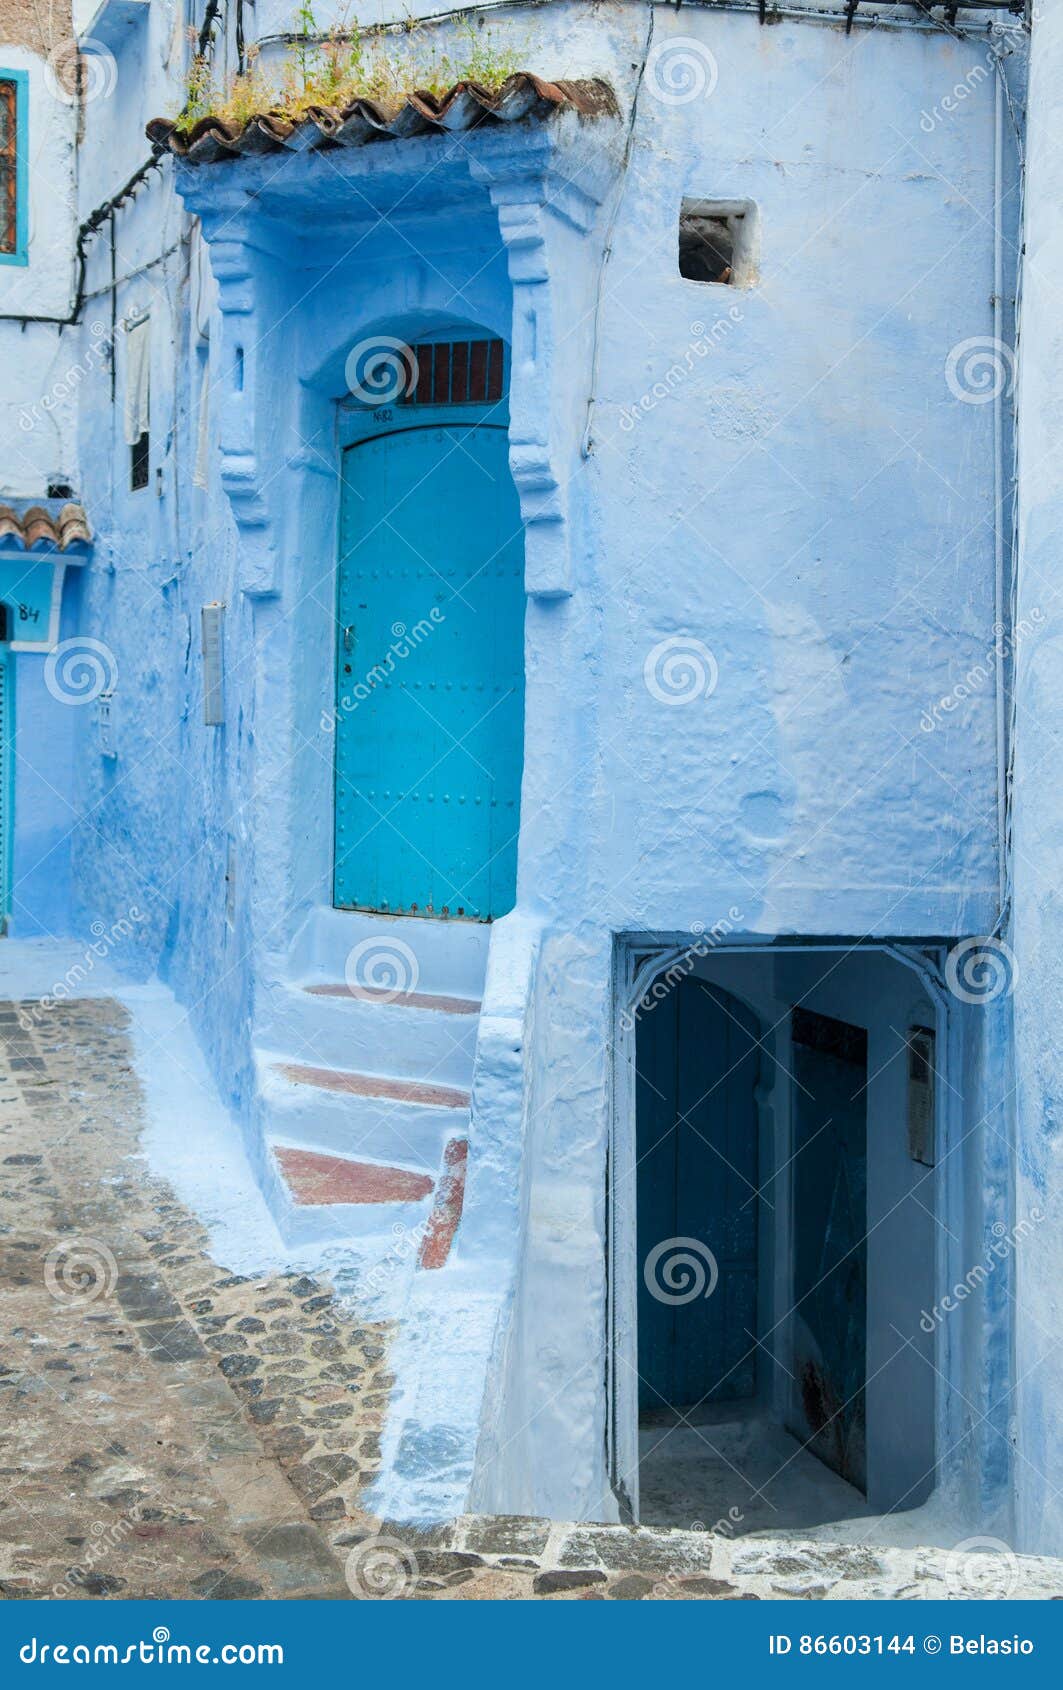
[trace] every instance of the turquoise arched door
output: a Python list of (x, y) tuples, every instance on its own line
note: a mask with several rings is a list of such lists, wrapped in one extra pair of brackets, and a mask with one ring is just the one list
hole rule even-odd
[(0, 933), (5, 933), (10, 912), (13, 839), (14, 749), (13, 714), (14, 668), (7, 639), (6, 607), (0, 603)]
[(523, 748), (524, 686), (523, 532), (517, 495), (510, 475), (506, 427), (435, 418), (425, 411), (394, 411), (395, 429), (345, 448), (342, 469), (337, 646), (335, 904), (386, 912), (491, 920), (514, 906)]

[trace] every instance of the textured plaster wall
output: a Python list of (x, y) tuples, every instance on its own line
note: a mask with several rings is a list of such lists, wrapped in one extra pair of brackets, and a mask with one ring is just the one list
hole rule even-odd
[[(1055, 773), (1063, 724), (1062, 655), (1057, 611), (1019, 652), (1016, 673), (1016, 748), (1014, 826), (1015, 1067), (1017, 1083), (1017, 1209), (1039, 1204), (1048, 1217), (1021, 1261), (1016, 1329), (1016, 1368), (1021, 1384), (1016, 1425), (1023, 1454), (1016, 1470), (1020, 1542), (1063, 1552), (1063, 1507), (1051, 1479), (1060, 1432), (1060, 1378), (1054, 1355), (1061, 1317), (1060, 1239), (1063, 1222), (1063, 990), (1059, 951), (1063, 925), (1063, 831)], [(1056, 7), (1038, 10), (1031, 51), (1026, 252), (1019, 413), (1021, 463), (1018, 613), (1020, 617), (1036, 605), (1057, 606), (1060, 587), (1059, 538), (1063, 520), (1063, 486), (1057, 468), (1063, 440), (1059, 395), (1063, 377), (1063, 336), (1059, 304), (1059, 279), (1063, 262), (1063, 166), (1058, 147), (1057, 99), (1063, 67), (1063, 16)]]

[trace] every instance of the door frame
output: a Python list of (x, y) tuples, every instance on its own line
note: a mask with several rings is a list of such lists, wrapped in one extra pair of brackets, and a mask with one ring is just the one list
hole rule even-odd
[[(657, 979), (674, 971), (679, 980), (707, 955), (768, 955), (775, 951), (835, 955), (862, 950), (883, 952), (915, 972), (934, 1007), (938, 1055), (935, 1082), (937, 1161), (942, 1168), (938, 1211), (963, 1215), (960, 1159), (950, 1154), (964, 1139), (963, 1097), (949, 1082), (950, 1073), (962, 1073), (962, 1028), (939, 965), (943, 944), (811, 942), (773, 946), (769, 938), (758, 944), (725, 941), (704, 928), (700, 937), (682, 942), (619, 934), (614, 942), (611, 1082), (612, 1102), (605, 1168), (606, 1253), (606, 1392), (605, 1436), (607, 1469), (622, 1521), (639, 1522), (637, 1172), (635, 1045), (638, 1006)], [(950, 1360), (952, 1339), (947, 1325), (937, 1327), (935, 1338), (936, 1397), (935, 1446), (940, 1451), (950, 1451), (954, 1439)], [(957, 1282), (963, 1275), (968, 1250), (961, 1227), (950, 1233), (943, 1225), (936, 1230), (935, 1287)], [(786, 1217), (773, 1249), (777, 1277), (780, 1270), (779, 1250), (787, 1250), (788, 1310), (792, 1304), (792, 1254)], [(792, 1345), (791, 1317), (780, 1321), (778, 1352), (783, 1368), (789, 1368)], [(766, 1128), (763, 1113), (773, 1107), (765, 1087), (759, 1096), (762, 1145)], [(784, 1131), (792, 1138), (791, 1113), (787, 1102)]]

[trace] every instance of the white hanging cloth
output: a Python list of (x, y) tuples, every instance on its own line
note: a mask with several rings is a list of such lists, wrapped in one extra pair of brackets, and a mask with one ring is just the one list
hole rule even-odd
[(150, 319), (144, 319), (127, 328), (125, 337), (126, 377), (124, 422), (126, 443), (133, 446), (149, 429), (150, 351)]
[(205, 490), (208, 486), (209, 418), (210, 360), (205, 358), (199, 398), (197, 444), (193, 481), (194, 485)]

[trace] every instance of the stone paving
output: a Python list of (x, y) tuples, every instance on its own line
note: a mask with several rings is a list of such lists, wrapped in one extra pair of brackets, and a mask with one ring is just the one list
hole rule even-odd
[(983, 1553), (977, 1544), (953, 1553), (754, 1537), (732, 1542), (720, 1534), (552, 1524), (535, 1520), (470, 1518), (422, 1532), (375, 1520), (360, 1502), (376, 1471), (391, 1386), (388, 1325), (358, 1320), (325, 1282), (297, 1272), (258, 1278), (233, 1276), (211, 1260), (206, 1232), (165, 1183), (151, 1176), (138, 1148), (144, 1109), (120, 1004), (100, 997), (27, 1017), (18, 1004), (0, 1001), (0, 1594), (6, 1597), (600, 1600), (874, 1596), (1059, 1596), (1059, 1563)]

